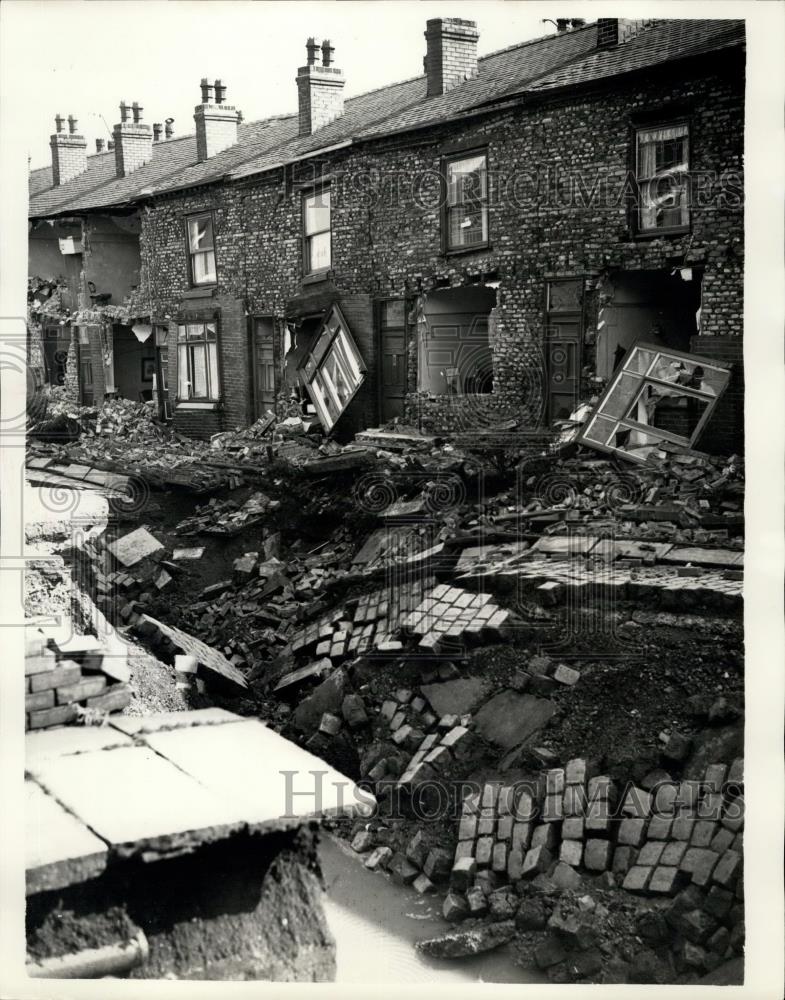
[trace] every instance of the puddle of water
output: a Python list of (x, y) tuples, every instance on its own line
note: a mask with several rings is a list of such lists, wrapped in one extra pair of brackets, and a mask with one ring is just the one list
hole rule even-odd
[(415, 949), (413, 942), (445, 933), (451, 927), (441, 916), (440, 904), (431, 897), (417, 895), (412, 889), (394, 883), (385, 875), (368, 871), (350, 849), (330, 836), (324, 836), (320, 848), (320, 857), (327, 888), (324, 909), (337, 946), (337, 983), (462, 982), (532, 983), (544, 981), (539, 976), (515, 965), (505, 948), (467, 959), (439, 960), (425, 957)]

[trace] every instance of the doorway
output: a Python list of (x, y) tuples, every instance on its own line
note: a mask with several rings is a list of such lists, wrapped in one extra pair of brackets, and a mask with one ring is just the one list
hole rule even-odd
[(253, 366), (255, 419), (258, 419), (270, 410), (274, 410), (276, 386), (274, 352), (274, 337), (275, 323), (272, 317), (254, 318), (253, 333)]
[(547, 287), (546, 322), (546, 343), (548, 406), (547, 420), (549, 425), (557, 420), (569, 418), (579, 401), (583, 335), (583, 278), (549, 281)]
[(403, 298), (383, 300), (378, 305), (379, 365), (379, 400), (380, 422), (386, 423), (396, 418), (403, 420), (406, 390), (407, 359), (406, 342), (407, 337), (406, 324), (406, 302)]

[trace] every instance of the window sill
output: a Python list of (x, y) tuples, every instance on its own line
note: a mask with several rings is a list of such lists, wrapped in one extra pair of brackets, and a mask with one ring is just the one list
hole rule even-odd
[(634, 240), (650, 240), (662, 237), (675, 237), (689, 235), (691, 231), (690, 227), (680, 227), (676, 228), (665, 228), (654, 230), (637, 231), (632, 234)]
[(183, 401), (177, 400), (174, 407), (179, 410), (197, 410), (212, 411), (217, 410), (221, 407), (221, 403), (217, 401), (191, 401), (193, 400)]
[(469, 247), (450, 249), (445, 249), (442, 254), (447, 257), (461, 256), (481, 252), (487, 252), (491, 251), (492, 247), (490, 243), (484, 243)]
[(217, 289), (217, 283), (213, 283), (203, 285), (193, 286), (182, 294), (182, 299), (206, 298), (213, 297)]
[(320, 283), (328, 280), (333, 276), (333, 272), (330, 268), (324, 270), (303, 275), (301, 283), (303, 285)]

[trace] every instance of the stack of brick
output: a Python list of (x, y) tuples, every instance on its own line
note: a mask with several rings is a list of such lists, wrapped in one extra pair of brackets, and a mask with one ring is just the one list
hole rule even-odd
[(443, 584), (436, 587), (403, 621), (403, 628), (410, 634), (419, 639), (418, 651), (426, 655), (438, 655), (448, 648), (461, 646), (471, 642), (480, 643), (498, 642), (506, 636), (510, 623), (510, 612), (501, 608), (493, 602), (490, 594), (473, 592)]
[(423, 830), (418, 830), (410, 839), (403, 850), (393, 850), (393, 831), (377, 822), (359, 824), (355, 829), (351, 845), (354, 851), (365, 856), (364, 866), (372, 871), (387, 871), (398, 884), (411, 885), (419, 894), (431, 894), (437, 891), (437, 883), (444, 883), (450, 876), (450, 854), (442, 848), (429, 848)]
[(687, 882), (707, 890), (713, 887), (742, 894), (741, 881), (744, 810), (743, 787), (743, 759), (736, 759), (729, 769), (725, 764), (712, 764), (707, 767), (704, 780), (659, 785), (647, 801), (640, 803), (641, 815), (624, 819), (619, 828), (619, 845), (629, 849), (614, 866), (618, 874), (624, 874), (623, 888), (631, 891), (656, 895), (672, 895)]
[(115, 647), (109, 652), (95, 636), (74, 635), (63, 639), (48, 638), (41, 629), (32, 629), (26, 636), (25, 671), (25, 713), (26, 729), (31, 730), (47, 728), (73, 723), (90, 715), (120, 711), (130, 703), (131, 693), (126, 682), (129, 676), (125, 655)]
[(232, 536), (261, 521), (265, 514), (279, 505), (279, 501), (274, 501), (261, 492), (256, 492), (241, 505), (233, 500), (220, 501), (213, 497), (207, 504), (196, 508), (197, 513), (180, 522), (174, 529), (174, 534), (187, 536), (201, 533), (228, 536)]

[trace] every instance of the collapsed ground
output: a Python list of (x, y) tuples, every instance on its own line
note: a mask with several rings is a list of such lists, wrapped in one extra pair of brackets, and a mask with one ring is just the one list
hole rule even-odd
[[(258, 427), (202, 445), (170, 437), (136, 407), (118, 422), (107, 407), (94, 418), (76, 411), (59, 427), (75, 440), (32, 444), (29, 466), (46, 486), (114, 475), (113, 518), (99, 538), (64, 552), (106, 615), (172, 665), (168, 674), (132, 678), (132, 712), (154, 711), (171, 698), (192, 708), (215, 703), (257, 717), (375, 790), (381, 809), (372, 822), (336, 825), (374, 867), (425, 891), (445, 892), (445, 916), (464, 929), (433, 952), (460, 954), (509, 942), (522, 965), (536, 964), (554, 980), (692, 982), (726, 967), (732, 980), (744, 940), (740, 879), (723, 886), (681, 870), (672, 890), (659, 895), (622, 889), (645, 836), (616, 862), (622, 823), (638, 815), (627, 808), (602, 835), (615, 845), (603, 872), (564, 862), (566, 838), (548, 833), (535, 868), (517, 879), (474, 856), (475, 872), (452, 875), (462, 809), (427, 821), (415, 814), (423, 781), (528, 787), (541, 809), (548, 797), (548, 777), (576, 760), (587, 762), (581, 788), (596, 775), (609, 775), (618, 792), (703, 781), (711, 764), (731, 769), (743, 753), (743, 643), (738, 576), (742, 542), (743, 469), (738, 458), (703, 458), (674, 449), (639, 469), (618, 466), (572, 446), (550, 453), (542, 445), (509, 441), (488, 464), (481, 443), (463, 449), (403, 428), (367, 433), (343, 449), (290, 420), (257, 437)], [(484, 603), (504, 615), (496, 626), (459, 619), (454, 631), (417, 630), (411, 617), (440, 586), (454, 609)], [(185, 647), (161, 641), (151, 618), (205, 642), (221, 657), (221, 669), (178, 670)], [(124, 567), (111, 559), (122, 539), (143, 526), (153, 539), (150, 553)], [(723, 827), (723, 812), (699, 817), (706, 850)], [(585, 581), (565, 579), (575, 570), (589, 577), (589, 599), (575, 599)], [(662, 561), (682, 548), (696, 559)], [(427, 761), (448, 737), (451, 749)]]

